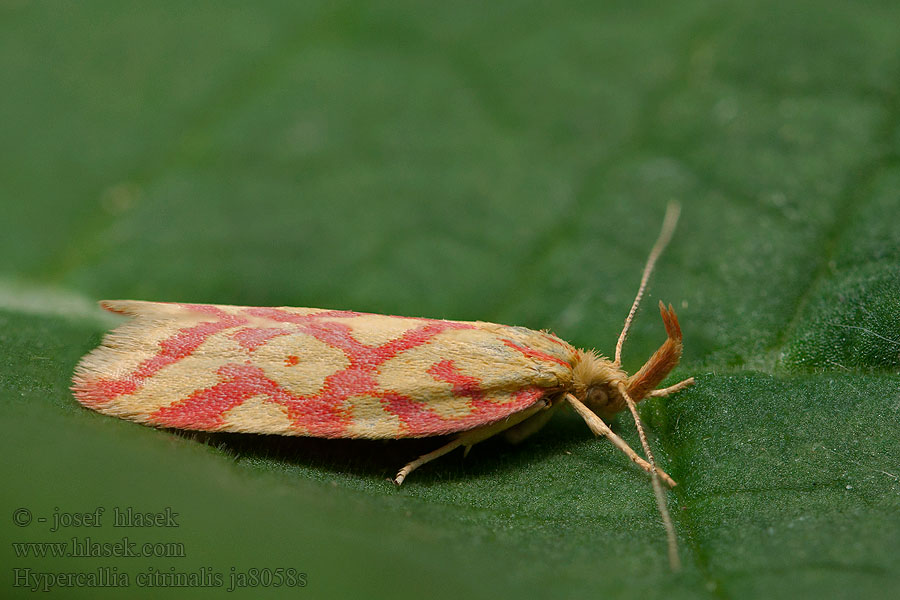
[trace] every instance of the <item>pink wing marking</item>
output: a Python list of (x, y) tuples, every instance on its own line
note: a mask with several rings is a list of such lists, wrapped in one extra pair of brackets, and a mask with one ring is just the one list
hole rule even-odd
[(297, 396), (263, 375), (262, 370), (255, 367), (231, 364), (219, 370), (221, 382), (158, 410), (152, 415), (154, 422), (163, 426), (208, 429), (219, 427), (225, 422), (224, 413), (251, 397), (259, 394), (287, 408), (292, 425), (315, 436), (339, 438), (349, 423), (350, 412), (343, 406), (347, 399), (357, 395), (385, 396), (377, 387), (376, 375), (379, 366), (402, 352), (426, 343), (443, 331), (454, 329), (473, 329), (473, 324), (425, 319), (423, 324), (380, 346), (367, 346), (352, 337), (352, 328), (343, 323), (322, 322), (323, 318), (358, 316), (362, 314), (343, 311), (331, 311), (302, 315), (271, 308), (251, 308), (244, 311), (254, 316), (297, 325), (297, 330), (343, 352), (349, 360), (349, 365), (327, 377), (319, 394)]
[(551, 333), (542, 331), (541, 333), (545, 339), (551, 342), (564, 348), (568, 348), (569, 345), (561, 340), (557, 337)]
[(218, 373), (223, 380), (215, 385), (195, 392), (189, 397), (157, 410), (151, 416), (152, 422), (158, 425), (169, 427), (210, 430), (216, 429), (225, 423), (224, 414), (253, 396), (264, 395), (271, 401), (288, 408), (288, 417), (293, 423), (304, 427), (311, 435), (325, 437), (338, 437), (345, 430), (340, 405), (321, 395), (302, 398), (296, 396), (265, 375), (260, 367), (230, 363), (219, 368)]
[(453, 384), (453, 394), (458, 397), (469, 397), (471, 410), (467, 414), (457, 418), (447, 418), (437, 414), (426, 404), (398, 394), (384, 394), (384, 401), (387, 410), (399, 417), (411, 434), (417, 436), (438, 435), (472, 428), (495, 421), (533, 405), (546, 391), (536, 387), (527, 387), (513, 392), (511, 401), (500, 403), (486, 399), (484, 392), (480, 388), (480, 380), (460, 373), (451, 360), (444, 360), (434, 364), (428, 369), (428, 373), (436, 380)]
[(291, 335), (292, 331), (282, 328), (247, 327), (237, 331), (230, 336), (241, 345), (241, 346), (251, 353), (275, 337), (286, 335)]
[(160, 351), (154, 356), (140, 363), (132, 373), (122, 378), (113, 380), (101, 379), (76, 383), (75, 394), (84, 405), (91, 407), (101, 406), (121, 395), (133, 393), (142, 387), (145, 380), (151, 377), (163, 368), (191, 355), (202, 343), (220, 331), (245, 324), (247, 319), (229, 314), (214, 305), (181, 304), (182, 307), (192, 311), (215, 316), (217, 320), (182, 329), (175, 334), (159, 343)]
[(531, 348), (521, 346), (510, 340), (504, 338), (502, 340), (504, 344), (522, 353), (522, 354), (531, 358), (535, 358), (540, 360), (554, 362), (567, 367), (572, 367), (569, 363), (559, 358)]

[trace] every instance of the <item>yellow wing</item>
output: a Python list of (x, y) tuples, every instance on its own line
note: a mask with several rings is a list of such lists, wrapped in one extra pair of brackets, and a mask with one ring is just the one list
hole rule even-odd
[(106, 300), (103, 307), (134, 318), (108, 334), (102, 345), (84, 357), (76, 369), (72, 390), (83, 405), (103, 413), (155, 426), (200, 430), (264, 433), (321, 437), (376, 438), (424, 437), (462, 431), (499, 421), (534, 404), (544, 395), (570, 386), (576, 350), (551, 334), (489, 323), (410, 318), (321, 309), (248, 307)]

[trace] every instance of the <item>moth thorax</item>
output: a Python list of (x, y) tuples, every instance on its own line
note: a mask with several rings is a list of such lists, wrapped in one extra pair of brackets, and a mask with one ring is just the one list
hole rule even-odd
[(594, 351), (578, 350), (573, 371), (573, 384), (575, 396), (599, 416), (605, 419), (611, 417), (626, 407), (626, 402), (617, 389), (617, 382), (628, 382), (628, 376), (611, 361), (603, 357)]

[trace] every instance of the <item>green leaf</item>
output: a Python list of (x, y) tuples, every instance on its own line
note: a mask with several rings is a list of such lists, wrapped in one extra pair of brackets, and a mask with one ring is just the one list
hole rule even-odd
[[(368, 597), (890, 598), (900, 581), (900, 338), (900, 8), (895, 1), (847, 5), (831, 1), (725, 6), (710, 2), (591, 4), (249, 3), (6, 3), (0, 6), (0, 203), (0, 383), (4, 598), (50, 587), (61, 597), (221, 596), (236, 575), (242, 596), (254, 597), (278, 568), (306, 573), (306, 586), (269, 590), (281, 596)], [(105, 298), (308, 306), (507, 323), (549, 329), (575, 344), (611, 353), (669, 199), (683, 203), (682, 220), (626, 343), (624, 366), (633, 373), (664, 338), (656, 301), (673, 302), (685, 333), (686, 355), (671, 380), (695, 375), (695, 387), (641, 406), (657, 461), (680, 483), (668, 496), (685, 570), (669, 572), (664, 533), (647, 477), (607, 442), (595, 440), (576, 414), (564, 413), (520, 447), (492, 440), (422, 467), (399, 490), (386, 481), (405, 461), (437, 447), (439, 440), (337, 441), (161, 432), (82, 409), (67, 390), (74, 365), (118, 321), (101, 315), (93, 301)], [(22, 556), (28, 542), (70, 542), (74, 537), (99, 543), (174, 544), (184, 556)], [(174, 511), (177, 527), (113, 527), (114, 510)], [(102, 571), (129, 578), (127, 590), (95, 586)], [(639, 446), (633, 422), (621, 417), (612, 425), (634, 448)], [(103, 508), (99, 527), (73, 526), (72, 521)]]

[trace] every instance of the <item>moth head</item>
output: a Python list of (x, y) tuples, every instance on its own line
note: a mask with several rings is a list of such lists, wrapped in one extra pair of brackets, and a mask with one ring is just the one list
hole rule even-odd
[(623, 409), (626, 404), (617, 387), (619, 382), (627, 382), (628, 378), (627, 374), (607, 359), (592, 350), (580, 350), (573, 370), (574, 376), (573, 384), (576, 397), (601, 418), (606, 419), (611, 417)]
[(674, 311), (671, 306), (667, 308), (660, 302), (660, 309), (668, 337), (664, 343), (636, 373), (630, 376), (622, 370), (618, 364), (602, 357), (594, 351), (580, 351), (574, 369), (574, 381), (575, 395), (594, 412), (603, 419), (610, 418), (626, 407), (626, 401), (620, 390), (620, 386), (624, 387), (627, 393), (634, 402), (639, 402), (652, 393), (678, 363), (682, 350), (682, 337), (681, 330)]

